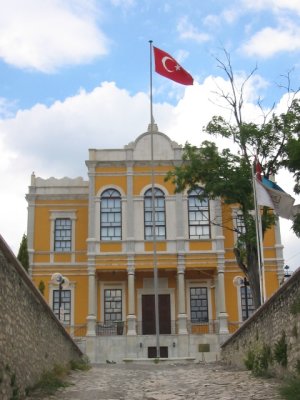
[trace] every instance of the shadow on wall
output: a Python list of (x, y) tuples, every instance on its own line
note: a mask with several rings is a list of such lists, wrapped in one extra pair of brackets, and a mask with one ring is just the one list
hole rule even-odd
[(1, 317), (0, 332), (0, 399), (16, 398), (16, 393), (20, 398), (26, 393), (27, 389), (39, 381), (43, 372), (53, 369), (55, 365), (67, 366), (73, 360), (78, 361), (82, 358), (82, 353), (53, 313), (43, 297), (33, 284), (30, 278), (0, 234), (0, 313)]
[(273, 296), (256, 311), (221, 347), (221, 358), (224, 363), (238, 367), (250, 369), (256, 376), (274, 374), (281, 377), (291, 373), (299, 373), (300, 359), (300, 267), (286, 280)]

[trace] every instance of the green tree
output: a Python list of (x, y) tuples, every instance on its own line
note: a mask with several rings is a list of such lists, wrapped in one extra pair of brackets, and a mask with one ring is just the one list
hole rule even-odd
[(23, 266), (26, 271), (28, 272), (29, 268), (29, 259), (27, 242), (27, 238), (26, 234), (23, 234), (22, 240), (20, 245), (19, 250), (17, 257), (17, 258)]
[[(294, 191), (296, 194), (300, 194), (300, 135), (298, 132), (298, 138), (293, 138), (289, 139), (286, 147), (287, 155), (288, 156), (285, 164), (289, 171), (293, 173), (296, 182), (294, 187)], [(296, 235), (300, 238), (300, 211), (295, 216), (292, 228)]]
[[(214, 142), (206, 141), (198, 148), (187, 143), (184, 148), (182, 164), (169, 172), (166, 179), (172, 181), (175, 185), (175, 192), (181, 192), (187, 187), (193, 189), (201, 183), (204, 187), (206, 195), (213, 199), (219, 197), (229, 204), (238, 204), (244, 220), (245, 228), (245, 233), (240, 232), (234, 251), (237, 263), (240, 268), (248, 278), (256, 307), (260, 306), (260, 285), (258, 261), (258, 252), (256, 239), (255, 220), (253, 213), (254, 206), (252, 182), (252, 172), (254, 157), (260, 162), (264, 176), (269, 177), (277, 173), (287, 155), (286, 150), (286, 144), (299, 132), (300, 116), (299, 101), (293, 100), (285, 113), (276, 116), (272, 111), (265, 115), (261, 106), (262, 120), (261, 124), (244, 122), (243, 116), (244, 93), (247, 82), (257, 70), (255, 68), (239, 86), (232, 68), (229, 54), (225, 52), (226, 62), (217, 59), (220, 68), (224, 71), (231, 88), (228, 93), (219, 88), (219, 95), (229, 107), (234, 117), (234, 123), (228, 122), (221, 116), (214, 116), (205, 129), (207, 133), (213, 136), (226, 138), (233, 140), (234, 146), (220, 151)], [(263, 235), (276, 221), (276, 216), (265, 206), (262, 213), (262, 223)], [(235, 146), (237, 151), (232, 150)]]

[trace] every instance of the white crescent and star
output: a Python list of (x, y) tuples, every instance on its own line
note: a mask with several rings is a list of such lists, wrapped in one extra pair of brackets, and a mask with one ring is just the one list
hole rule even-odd
[[(162, 62), (163, 66), (167, 72), (172, 73), (176, 71), (180, 70), (180, 66), (177, 64), (176, 63), (174, 59), (168, 56), (164, 56), (162, 59)], [(166, 64), (168, 60), (170, 60), (174, 62), (175, 64), (175, 69), (173, 70), (168, 69)]]

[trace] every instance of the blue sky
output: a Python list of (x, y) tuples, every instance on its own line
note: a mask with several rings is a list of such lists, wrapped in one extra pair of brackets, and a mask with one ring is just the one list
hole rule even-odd
[[(182, 145), (186, 140), (198, 145), (205, 137), (201, 129), (215, 113), (228, 116), (223, 108), (217, 106), (216, 87), (229, 87), (215, 57), (223, 58), (223, 47), (229, 52), (234, 70), (243, 79), (257, 64), (258, 68), (245, 93), (245, 119), (256, 121), (259, 116), (256, 100), (260, 96), (266, 109), (275, 103), (277, 111), (283, 111), (287, 100), (280, 85), (287, 85), (283, 76), (292, 71), (291, 84), (296, 90), (300, 85), (300, 24), (300, 2), (296, 0), (213, 0), (204, 2), (197, 0), (42, 0), (0, 0), (1, 9), (0, 20), (0, 196), (2, 205), (0, 213), (0, 231), (13, 250), (17, 251), (22, 235), (26, 231), (27, 205), (24, 197), (33, 171), (41, 177), (86, 176), (85, 160), (88, 156), (88, 148), (107, 148), (124, 146), (146, 130), (149, 122), (149, 39), (153, 40), (154, 45), (170, 53), (192, 74), (196, 82), (193, 87), (183, 87), (154, 73), (153, 77), (154, 115), (160, 130)], [(294, 268), (300, 265), (299, 240), (290, 232), (290, 222), (282, 220), (282, 236), (285, 247), (285, 262)], [(277, 180), (285, 190), (292, 193), (292, 179), (287, 173), (282, 173)]]

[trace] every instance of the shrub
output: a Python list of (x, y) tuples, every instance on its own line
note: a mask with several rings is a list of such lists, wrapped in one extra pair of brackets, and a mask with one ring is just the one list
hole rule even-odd
[(90, 369), (91, 368), (89, 360), (87, 357), (83, 357), (78, 360), (71, 360), (70, 362), (70, 366), (71, 370), (77, 370), (86, 371)]
[(245, 358), (244, 363), (247, 369), (251, 371), (253, 370), (254, 361), (255, 357), (254, 351), (252, 350), (248, 350), (246, 360)]
[(295, 366), (296, 371), (299, 376), (300, 374), (300, 360), (298, 359)]
[(65, 379), (69, 371), (69, 369), (63, 366), (59, 365), (55, 365), (51, 371), (47, 371), (43, 373), (39, 382), (33, 387), (27, 390), (28, 392), (37, 391), (46, 395), (53, 395), (58, 388), (70, 386), (65, 380)]
[(274, 357), (277, 362), (284, 367), (288, 366), (287, 365), (287, 349), (286, 336), (284, 331), (283, 330), (281, 338), (275, 343), (274, 352)]
[(266, 376), (267, 374), (268, 368), (269, 366), (272, 362), (272, 354), (270, 346), (264, 344), (263, 346), (258, 348), (255, 350), (252, 349), (248, 351), (247, 356), (247, 357), (244, 361), (245, 365), (248, 370), (251, 370), (254, 376)]
[(294, 315), (298, 314), (299, 312), (300, 314), (300, 297), (298, 297), (290, 307), (290, 312)]
[(300, 399), (300, 379), (298, 376), (297, 378), (293, 378), (288, 380), (280, 387), (279, 391), (282, 397), (287, 400), (293, 400)]

